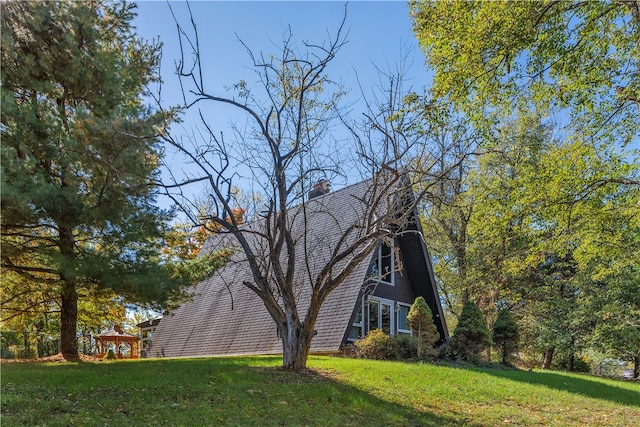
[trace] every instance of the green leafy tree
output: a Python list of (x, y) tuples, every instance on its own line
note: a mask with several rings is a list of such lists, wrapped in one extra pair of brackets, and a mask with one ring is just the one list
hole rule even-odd
[[(541, 120), (533, 115), (500, 127), (501, 138), (493, 145), (493, 150), (480, 158), (477, 169), (473, 170), (469, 192), (474, 200), (473, 213), (469, 222), (468, 264), (471, 277), (478, 281), (480, 289), (493, 290), (496, 302), (502, 302), (513, 309), (513, 313), (519, 320), (530, 349), (546, 354), (544, 366), (550, 367), (554, 352), (558, 353), (571, 364), (575, 354), (585, 348), (598, 321), (598, 307), (586, 308), (602, 295), (597, 286), (616, 277), (622, 266), (632, 265), (638, 257), (636, 217), (639, 213), (637, 152), (623, 150), (606, 141), (594, 142), (577, 133), (562, 140), (552, 137), (553, 128), (542, 124)], [(616, 299), (622, 308), (629, 306)]]
[(410, 327), (417, 339), (417, 356), (421, 358), (424, 356), (433, 357), (437, 351), (433, 346), (441, 339), (433, 320), (433, 315), (429, 307), (423, 297), (417, 297), (411, 307), (407, 317)]
[(596, 349), (612, 357), (632, 362), (634, 366), (634, 377), (638, 378), (640, 367), (640, 275), (639, 264), (625, 266), (613, 277), (608, 278), (606, 282), (599, 282), (596, 286), (597, 292), (593, 293), (592, 303), (586, 307), (596, 313), (597, 322), (591, 337), (591, 346)]
[(158, 303), (168, 298), (175, 285), (158, 258), (162, 224), (168, 217), (154, 206), (154, 182), (160, 154), (158, 139), (172, 113), (154, 113), (142, 101), (148, 85), (157, 80), (160, 46), (136, 39), (131, 27), (135, 6), (124, 2), (2, 2), (2, 116), (2, 269), (11, 271), (30, 283), (37, 282), (56, 294), (60, 307), (61, 351), (66, 360), (78, 358), (77, 332), (78, 301), (83, 289), (97, 288), (108, 289), (128, 300)]
[(477, 304), (469, 300), (463, 307), (456, 327), (450, 341), (450, 345), (451, 349), (457, 358), (473, 362), (478, 360), (478, 354), (490, 345), (489, 330), (486, 322)]
[[(592, 210), (581, 233), (581, 245), (573, 252), (584, 281), (589, 287), (585, 289), (583, 301), (584, 309), (594, 321), (593, 334), (588, 338), (589, 345), (600, 351), (604, 351), (611, 357), (632, 361), (637, 376), (640, 366), (640, 186), (615, 186), (617, 192), (600, 196), (598, 209)], [(637, 161), (627, 174), (632, 177), (638, 173)]]
[(528, 111), (533, 104), (537, 110), (553, 112), (563, 109), (591, 135), (613, 137), (622, 143), (638, 137), (638, 120), (640, 109), (640, 80), (638, 69), (640, 58), (640, 10), (634, 1), (607, 1), (595, 2), (561, 1), (518, 2), (506, 1), (474, 2), (455, 0), (451, 1), (411, 1), (411, 12), (414, 22), (414, 31), (426, 55), (428, 65), (435, 70), (432, 92), (437, 99), (447, 99), (471, 116), (478, 125), (491, 132), (499, 117), (507, 117), (517, 111)]
[[(445, 296), (446, 307), (453, 313), (457, 315), (465, 302), (478, 294), (469, 266), (469, 240), (468, 227), (473, 211), (473, 197), (469, 190), (469, 174), (476, 167), (477, 159), (471, 154), (477, 149), (478, 137), (466, 119), (457, 115), (449, 108), (437, 108), (429, 105), (425, 113), (428, 117), (429, 123), (434, 123), (431, 133), (438, 151), (444, 154), (435, 159), (437, 173), (442, 174), (442, 179), (431, 189), (430, 194), (425, 200), (422, 218), (425, 238), (429, 243), (429, 249), (434, 261), (434, 269), (441, 295)], [(406, 97), (410, 108), (424, 111), (428, 101), (425, 99)], [(427, 158), (420, 161), (427, 162), (434, 160)]]
[(502, 363), (504, 364), (508, 363), (510, 355), (517, 350), (519, 339), (519, 328), (517, 323), (508, 309), (504, 308), (499, 311), (492, 330), (492, 340), (494, 344), (496, 344), (501, 351), (502, 355)]
[[(597, 341), (619, 356), (623, 339), (599, 340), (608, 329), (611, 337), (629, 336), (634, 343), (637, 305), (621, 298), (627, 286), (637, 289), (637, 278), (632, 267), (638, 263), (637, 231), (638, 201), (638, 152), (627, 151), (628, 142), (637, 142), (639, 133), (640, 82), (638, 67), (640, 60), (640, 11), (636, 2), (584, 2), (572, 1), (518, 2), (412, 1), (411, 10), (416, 35), (435, 74), (430, 95), (434, 102), (447, 102), (469, 117), (484, 139), (480, 145), (489, 149), (470, 173), (465, 200), (471, 202), (466, 231), (464, 290), (471, 291), (486, 289), (488, 295), (477, 295), (484, 311), (502, 300), (521, 321), (521, 331), (534, 346), (545, 354), (544, 366), (551, 366), (552, 355), (559, 352), (570, 368), (575, 354)], [(535, 110), (538, 122), (559, 112), (570, 121), (550, 127), (524, 121)], [(458, 272), (451, 267), (438, 274), (444, 280)], [(551, 129), (556, 136), (561, 128), (563, 137), (549, 138)], [(452, 257), (440, 265), (453, 265)], [(509, 142), (509, 134), (518, 136)]]

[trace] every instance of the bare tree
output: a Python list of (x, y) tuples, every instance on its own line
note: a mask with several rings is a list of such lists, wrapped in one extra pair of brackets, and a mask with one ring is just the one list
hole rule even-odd
[[(435, 160), (419, 174), (406, 173), (407, 160), (425, 147), (424, 135), (402, 120), (401, 108), (402, 98), (401, 87), (394, 86), (400, 79), (392, 76), (383, 103), (379, 98), (367, 103), (367, 112), (357, 124), (343, 118), (339, 103), (344, 93), (342, 88), (327, 77), (327, 68), (345, 43), (345, 14), (337, 30), (322, 44), (303, 43), (303, 53), (297, 52), (289, 29), (278, 56), (257, 55), (243, 43), (259, 79), (258, 90), (242, 81), (232, 86), (233, 96), (223, 96), (207, 92), (196, 25), (192, 18), (189, 31), (177, 23), (183, 54), (177, 66), (186, 108), (198, 109), (202, 123), (202, 129), (180, 138), (168, 134), (166, 142), (185, 155), (194, 168), (188, 177), (173, 176), (164, 185), (167, 194), (195, 226), (218, 225), (240, 249), (242, 261), (251, 271), (252, 280), (242, 282), (260, 298), (276, 325), (282, 344), (284, 368), (297, 370), (305, 368), (317, 317), (325, 300), (377, 247), (381, 239), (390, 240), (406, 229), (405, 224), (412, 215), (420, 195), (412, 197), (410, 176), (425, 182), (435, 181), (428, 173), (435, 164)], [(355, 202), (359, 211), (354, 221), (340, 228), (340, 235), (332, 242), (313, 240), (307, 226), (311, 215), (331, 215), (315, 199), (307, 200), (307, 190), (321, 178), (332, 179), (342, 174), (345, 158), (330, 140), (329, 132), (335, 125), (347, 125), (356, 142), (352, 148), (368, 175), (366, 195)], [(234, 141), (229, 144), (222, 133), (217, 133), (199, 108), (206, 101), (228, 106), (247, 115), (247, 126), (234, 126)], [(238, 188), (249, 185), (260, 198), (260, 207), (248, 213), (249, 224), (239, 224), (234, 217), (233, 209), (238, 207)], [(195, 183), (207, 184), (211, 209), (204, 213), (184, 189)], [(420, 187), (425, 194), (429, 185)]]

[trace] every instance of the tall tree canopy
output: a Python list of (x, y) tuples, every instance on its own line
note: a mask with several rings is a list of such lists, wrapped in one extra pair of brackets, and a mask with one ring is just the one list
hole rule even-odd
[(25, 286), (46, 289), (46, 295), (56, 295), (61, 309), (61, 351), (66, 359), (77, 359), (78, 299), (94, 288), (109, 289), (126, 298), (152, 303), (166, 299), (174, 284), (158, 261), (161, 227), (166, 216), (155, 207), (152, 182), (156, 173), (160, 154), (157, 138), (171, 114), (152, 112), (142, 100), (148, 84), (156, 80), (160, 46), (136, 39), (131, 27), (135, 6), (124, 2), (2, 2), (2, 111), (1, 115), (2, 163), (2, 268), (20, 277)]
[(571, 363), (574, 354), (591, 345), (637, 361), (637, 304), (628, 292), (638, 293), (637, 263), (639, 258), (637, 219), (640, 214), (637, 144), (640, 137), (640, 1), (600, 1), (480, 2), (411, 0), (410, 4), (415, 33), (426, 56), (426, 63), (436, 72), (423, 109), (445, 104), (465, 118), (478, 137), (477, 151), (484, 151), (483, 155), (465, 159), (461, 172), (441, 196), (442, 203), (428, 206), (425, 229), (435, 235), (435, 270), (447, 294), (447, 304), (452, 311), (469, 298), (478, 302), (485, 316), (492, 317), (498, 305), (510, 308), (520, 323), (523, 339), (545, 353), (547, 367), (555, 350)]
[(628, 295), (640, 293), (637, 265), (640, 258), (637, 217), (640, 217), (640, 192), (637, 153), (608, 143), (600, 143), (576, 134), (561, 139), (554, 126), (535, 114), (507, 122), (496, 128), (491, 150), (480, 151), (481, 155), (466, 157), (455, 174), (436, 188), (438, 197), (425, 203), (424, 228), (434, 260), (434, 269), (449, 312), (455, 315), (466, 300), (477, 302), (488, 321), (495, 317), (500, 306), (509, 308), (520, 323), (525, 353), (546, 354), (549, 366), (554, 353), (570, 364), (574, 354), (593, 346), (605, 349), (609, 355), (619, 354), (628, 359), (636, 359), (638, 301)]
[(508, 117), (515, 109), (550, 108), (554, 111), (567, 108), (576, 122), (588, 127), (591, 135), (614, 136), (621, 142), (638, 137), (638, 119), (640, 115), (640, 3), (636, 1), (561, 1), (519, 2), (505, 1), (475, 2), (457, 1), (411, 1), (415, 33), (426, 54), (428, 64), (435, 70), (433, 93), (438, 98), (447, 97), (472, 116), (478, 124), (487, 125), (494, 123), (489, 112)]

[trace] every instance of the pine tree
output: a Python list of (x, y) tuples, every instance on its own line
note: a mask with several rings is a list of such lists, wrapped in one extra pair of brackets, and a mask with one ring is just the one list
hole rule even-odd
[(78, 300), (94, 287), (111, 290), (123, 298), (143, 302), (160, 302), (167, 298), (175, 284), (158, 260), (162, 223), (169, 218), (154, 206), (154, 182), (160, 155), (157, 137), (173, 114), (154, 112), (142, 102), (147, 86), (157, 79), (160, 44), (148, 44), (136, 38), (131, 27), (135, 6), (124, 2), (2, 2), (2, 107), (1, 111), (2, 163), (2, 268), (21, 276), (28, 282), (38, 282), (56, 295), (61, 317), (61, 352), (67, 360), (78, 358), (77, 332)]
[(439, 340), (440, 336), (433, 321), (433, 314), (423, 297), (417, 297), (411, 307), (407, 317), (410, 326), (417, 339), (417, 356), (420, 357), (426, 356), (431, 357), (437, 353), (434, 347), (435, 343)]
[(486, 322), (480, 310), (476, 304), (469, 300), (463, 307), (462, 311), (450, 342), (451, 348), (457, 358), (473, 362), (478, 360), (478, 354), (490, 345), (489, 332)]
[(502, 350), (502, 363), (504, 364), (508, 363), (509, 356), (517, 349), (519, 338), (519, 328), (517, 323), (511, 314), (509, 310), (503, 308), (499, 311), (495, 322), (493, 326), (492, 337), (492, 341)]

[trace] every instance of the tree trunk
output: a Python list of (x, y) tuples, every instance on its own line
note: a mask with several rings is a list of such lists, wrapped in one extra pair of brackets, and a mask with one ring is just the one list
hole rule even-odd
[(66, 361), (76, 361), (79, 359), (78, 352), (78, 347), (76, 334), (77, 326), (77, 304), (78, 298), (74, 281), (65, 280), (63, 283), (61, 311), (61, 337), (60, 346), (62, 355)]
[(571, 354), (568, 361), (567, 369), (569, 372), (573, 372), (574, 371), (575, 359), (575, 355), (576, 354), (572, 353)]
[(548, 348), (544, 355), (544, 359), (542, 368), (545, 369), (550, 369), (551, 367), (552, 360), (555, 349), (555, 347), (551, 347), (549, 348)]
[(312, 334), (307, 333), (299, 322), (290, 322), (282, 327), (284, 333), (280, 333), (283, 345), (283, 368), (290, 370), (301, 371), (305, 369), (310, 349)]
[[(62, 271), (60, 275), (62, 283), (61, 298), (61, 327), (60, 350), (65, 360), (70, 361), (79, 361), (77, 335), (77, 320), (78, 312), (77, 307), (78, 297), (76, 287), (76, 278), (74, 272), (68, 269)], [(72, 265), (75, 257), (74, 248), (74, 242), (73, 229), (63, 226), (60, 229), (60, 251), (64, 259)]]
[(30, 353), (29, 336), (29, 332), (28, 332), (25, 330), (23, 330), (24, 350), (24, 358), (27, 359), (30, 357)]
[(638, 378), (640, 373), (640, 356), (635, 356), (634, 359), (634, 378)]
[(570, 356), (568, 362), (567, 370), (572, 373), (575, 369), (575, 346), (574, 348), (575, 343), (575, 339), (573, 336), (571, 339), (571, 351)]

